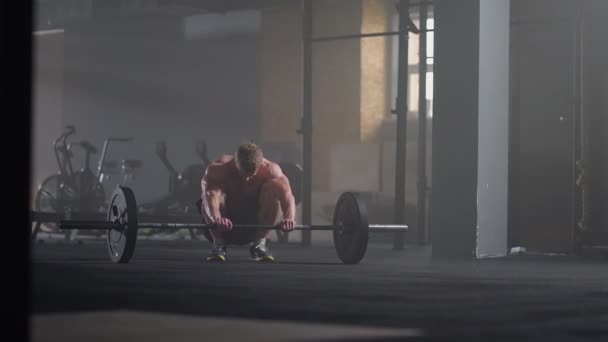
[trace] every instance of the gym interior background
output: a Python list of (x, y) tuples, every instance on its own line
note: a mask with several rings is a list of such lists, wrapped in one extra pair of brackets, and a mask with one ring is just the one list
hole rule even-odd
[[(518, 245), (537, 253), (578, 253), (582, 247), (608, 245), (608, 160), (606, 133), (608, 129), (608, 49), (604, 35), (608, 28), (602, 14), (608, 12), (608, 3), (600, 0), (514, 0), (491, 3), (497, 8), (470, 10), (471, 1), (410, 1), (409, 16), (416, 29), (426, 25), (426, 32), (408, 32), (406, 134), (405, 207), (400, 208), (409, 227), (406, 243), (443, 246), (462, 241), (448, 238), (450, 233), (482, 239), (476, 232), (486, 213), (501, 212), (500, 244), (485, 253), (474, 242), (462, 242), (466, 253), (477, 246), (476, 255), (493, 254), (504, 255)], [(39, 0), (35, 2), (33, 110), (31, 195), (33, 203), (40, 184), (58, 169), (51, 143), (71, 124), (77, 129), (72, 141), (87, 140), (100, 150), (107, 137), (131, 137), (134, 141), (110, 143), (107, 160), (135, 159), (143, 162), (128, 181), (139, 202), (152, 201), (167, 194), (167, 170), (155, 153), (157, 141), (166, 140), (167, 156), (179, 171), (200, 161), (195, 149), (197, 142), (206, 140), (209, 158), (232, 152), (238, 143), (251, 140), (260, 144), (270, 159), (303, 165), (302, 118), (304, 85), (301, 1), (231, 1), (89, 0), (59, 1)], [(311, 223), (328, 224), (337, 196), (348, 189), (365, 193), (372, 223), (394, 223), (399, 36), (384, 36), (314, 42), (312, 48), (312, 185)], [(312, 5), (312, 37), (319, 37), (399, 31), (399, 13), (395, 0), (317, 0)], [(473, 208), (460, 206), (486, 196), (483, 176), (497, 177), (500, 191)], [(107, 194), (123, 179), (118, 174), (103, 183)], [(78, 169), (84, 164), (83, 153), (75, 148), (73, 163)], [(331, 239), (329, 234), (314, 231), (311, 242)], [(480, 219), (461, 230), (457, 226), (471, 217)], [(427, 50), (420, 54), (420, 39), (425, 34)], [(421, 54), (425, 61), (426, 74), (421, 82)], [(487, 20), (493, 16), (504, 25), (498, 28)], [(100, 153), (92, 156), (91, 165), (95, 169)], [(426, 8), (426, 23), (422, 23), (420, 8)], [(424, 158), (419, 154), (422, 141), (427, 149)], [(498, 59), (493, 58), (495, 51), (508, 51)], [(423, 118), (427, 129), (419, 129)], [(291, 241), (301, 239), (295, 232)], [(301, 204), (297, 216), (302, 220)], [(445, 227), (453, 219), (454, 227)]]

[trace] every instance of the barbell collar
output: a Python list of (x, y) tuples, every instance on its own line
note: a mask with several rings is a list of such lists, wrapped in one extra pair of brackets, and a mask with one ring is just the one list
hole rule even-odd
[(374, 232), (388, 232), (403, 231), (407, 231), (409, 226), (405, 225), (385, 224), (369, 224), (369, 231)]

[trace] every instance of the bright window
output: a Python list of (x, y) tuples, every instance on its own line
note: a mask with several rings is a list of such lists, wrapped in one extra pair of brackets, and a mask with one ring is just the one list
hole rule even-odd
[[(408, 48), (408, 87), (407, 91), (408, 107), (408, 117), (417, 115), (419, 108), (419, 41), (421, 33), (417, 34), (409, 33), (408, 38), (409, 43)], [(434, 43), (434, 31), (426, 32), (427, 41), (426, 56), (427, 67), (426, 82), (427, 117), (432, 117), (433, 85)], [(396, 110), (398, 81), (398, 62), (399, 40), (399, 36), (393, 36), (391, 47), (391, 75), (390, 79), (391, 83), (391, 109)], [(397, 11), (394, 11), (392, 26), (394, 31), (398, 31), (399, 27), (399, 16)], [(412, 9), (410, 17), (415, 25), (419, 28), (419, 16), (416, 9)], [(430, 18), (427, 18), (427, 30), (434, 30), (434, 20), (431, 13), (429, 13)]]

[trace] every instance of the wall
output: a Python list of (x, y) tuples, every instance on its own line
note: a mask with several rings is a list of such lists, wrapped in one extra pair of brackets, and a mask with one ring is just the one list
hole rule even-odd
[[(132, 186), (139, 202), (149, 201), (167, 194), (168, 174), (155, 153), (155, 143), (166, 139), (169, 158), (179, 172), (188, 164), (199, 163), (195, 151), (195, 141), (206, 138), (212, 160), (221, 153), (231, 153), (239, 142), (259, 139), (259, 89), (261, 84), (260, 63), (261, 46), (257, 32), (199, 40), (185, 40), (183, 34), (183, 21), (177, 17), (162, 17), (144, 16), (136, 19), (112, 17), (68, 28), (65, 37), (65, 81), (63, 123), (75, 125), (78, 133), (75, 139), (88, 139), (100, 149), (105, 138), (112, 136), (126, 136), (135, 138), (134, 142), (110, 145), (107, 159), (116, 160), (127, 158), (143, 160), (143, 167), (137, 174)], [(107, 184), (110, 192), (116, 182)], [(97, 155), (91, 166), (96, 168)]]
[[(376, 143), (382, 139), (382, 128), (389, 111), (389, 71), (390, 37), (340, 40), (313, 43), (313, 157), (315, 161), (313, 168), (313, 191), (333, 191), (330, 179), (336, 176), (331, 174), (331, 145), (338, 144)], [(302, 12), (300, 1), (285, 1), (281, 5), (268, 8), (263, 11), (262, 29), (263, 35), (263, 74), (261, 102), (263, 140), (271, 151), (289, 151), (300, 156), (302, 152), (301, 137), (294, 132), (300, 127), (302, 104), (302, 34), (301, 30)], [(354, 1), (334, 0), (315, 2), (313, 8), (313, 38), (358, 33), (383, 32), (390, 28), (389, 16), (391, 1)]]
[(265, 152), (282, 159), (287, 159), (302, 164), (302, 157), (301, 136), (296, 132), (300, 127), (300, 120), (302, 113), (302, 44), (301, 39), (302, 31), (300, 1), (283, 1), (280, 6), (275, 6), (264, 9), (262, 13), (262, 46), (260, 102), (260, 131), (263, 143), (266, 147)]
[(512, 95), (511, 161), (510, 190), (511, 196), (510, 215), (511, 245), (525, 246), (529, 251), (561, 253), (572, 252), (574, 245), (573, 237), (576, 218), (574, 195), (577, 190), (574, 186), (575, 175), (573, 169), (576, 140), (574, 135), (576, 115), (574, 57), (574, 50), (577, 6), (581, 3), (565, 0), (553, 1), (539, 0), (513, 1), (512, 28)]
[[(391, 77), (392, 37), (376, 37), (313, 43), (313, 115), (314, 119), (313, 160), (313, 221), (325, 216), (326, 206), (334, 202), (341, 191), (354, 190), (377, 194), (370, 205), (377, 205), (382, 213), (381, 220), (392, 216), (394, 191), (395, 139), (396, 125), (391, 110), (390, 87)], [(263, 33), (263, 49), (262, 130), (267, 151), (299, 161), (302, 153), (301, 136), (293, 133), (300, 125), (302, 103), (301, 14), (300, 1), (286, 1), (263, 11), (262, 29)], [(375, 0), (371, 1), (320, 1), (313, 4), (314, 37), (346, 34), (392, 31), (392, 17), (396, 10), (393, 1)], [(415, 112), (411, 112), (407, 135), (408, 141), (406, 187), (408, 206), (416, 202), (416, 149), (417, 129)], [(408, 224), (414, 227), (411, 219), (416, 215), (408, 215)], [(431, 127), (429, 123), (428, 136), (430, 151)], [(416, 48), (412, 47), (410, 54), (415, 54)]]
[(584, 13), (585, 18), (583, 26), (583, 44), (585, 51), (583, 58), (583, 113), (585, 124), (589, 132), (588, 141), (588, 161), (586, 170), (588, 178), (588, 227), (593, 233), (586, 242), (593, 244), (608, 244), (608, 139), (606, 133), (608, 129), (608, 81), (608, 70), (605, 65), (608, 58), (608, 46), (606, 42), (605, 33), (608, 29), (608, 24), (604, 19), (604, 14), (608, 9), (608, 3), (601, 0), (586, 0), (585, 4)]
[[(389, 38), (353, 39), (313, 43), (313, 160), (313, 191), (332, 191), (331, 178), (331, 146), (335, 144), (354, 144), (362, 142), (375, 142), (389, 110), (388, 97), (388, 74)], [(301, 155), (301, 136), (293, 132), (300, 127), (302, 103), (301, 10), (299, 1), (285, 1), (281, 5), (265, 9), (263, 13), (263, 54), (262, 127), (265, 143), (275, 149), (283, 149)], [(334, 0), (313, 2), (313, 37), (319, 37), (385, 31), (389, 28), (388, 6), (392, 3), (385, 1), (355, 1)]]
[(32, 203), (35, 201), (35, 194), (39, 185), (43, 182), (45, 178), (57, 172), (58, 168), (52, 145), (54, 140), (62, 133), (61, 121), (63, 109), (63, 98), (64, 38), (63, 30), (54, 31), (38, 31), (33, 34), (33, 78), (32, 111), (31, 158), (32, 166), (30, 191)]
[[(604, 33), (608, 27), (602, 15), (608, 10), (608, 3), (600, 0), (569, 1), (527, 0), (513, 0), (512, 48), (512, 157), (510, 225), (511, 245), (522, 245), (531, 250), (546, 252), (572, 252), (578, 243), (578, 224), (583, 212), (583, 202), (588, 215), (584, 231), (592, 231), (591, 235), (581, 234), (585, 244), (608, 244), (607, 196), (608, 170), (606, 166), (608, 144), (605, 133), (608, 129), (606, 70), (605, 64), (608, 54)], [(581, 140), (577, 135), (576, 112), (578, 104), (575, 95), (577, 75), (575, 69), (577, 14), (582, 14), (582, 109), (585, 155), (579, 156)], [(588, 192), (584, 195), (576, 182), (579, 172), (573, 165), (581, 158), (585, 159), (585, 178)]]
[[(361, 42), (357, 39), (313, 43), (313, 76), (312, 99), (313, 125), (313, 159), (316, 165), (313, 175), (313, 190), (322, 191), (331, 190), (329, 181), (330, 149), (331, 144), (341, 143), (359, 142), (361, 129), (360, 123), (361, 117), (360, 101), (361, 95), (361, 76), (360, 67), (361, 59), (360, 50)], [(334, 0), (335, 1), (315, 2), (313, 9), (313, 37), (340, 35), (358, 33), (361, 29), (361, 5), (360, 1)]]
[[(391, 110), (390, 103), (389, 77), (391, 57), (390, 52), (391, 35), (382, 37), (366, 38), (360, 40), (361, 48), (361, 72), (361, 138), (361, 142), (376, 142), (380, 136), (382, 126)], [(362, 1), (361, 33), (374, 33), (391, 31), (392, 3), (382, 0)]]
[[(362, 191), (382, 191), (381, 181), (382, 129), (386, 118), (389, 114), (389, 37), (340, 40), (313, 43), (312, 79), (313, 85), (312, 101), (313, 123), (313, 222), (325, 223), (327, 207), (332, 205), (340, 192), (346, 189)], [(264, 9), (262, 22), (263, 46), (262, 128), (264, 143), (268, 152), (300, 162), (302, 153), (301, 136), (294, 133), (300, 126), (302, 106), (302, 10), (300, 1), (284, 1), (279, 5)], [(333, 0), (313, 2), (313, 37), (321, 37), (387, 31), (390, 26), (388, 11), (393, 4), (389, 1), (355, 1)]]

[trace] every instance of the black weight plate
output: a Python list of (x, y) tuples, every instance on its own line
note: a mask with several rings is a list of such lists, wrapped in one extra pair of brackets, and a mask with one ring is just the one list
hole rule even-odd
[(108, 230), (106, 242), (111, 260), (116, 263), (126, 263), (131, 259), (136, 245), (138, 224), (137, 219), (137, 207), (135, 197), (133, 192), (130, 188), (118, 186), (113, 192), (108, 206), (107, 219), (110, 222), (116, 222), (124, 224), (125, 229), (119, 230)]
[(333, 239), (335, 248), (340, 259), (347, 264), (358, 264), (365, 254), (367, 248), (369, 231), (367, 211), (363, 201), (358, 194), (351, 192), (345, 192), (340, 196), (334, 209), (333, 224), (334, 228), (333, 233)]

